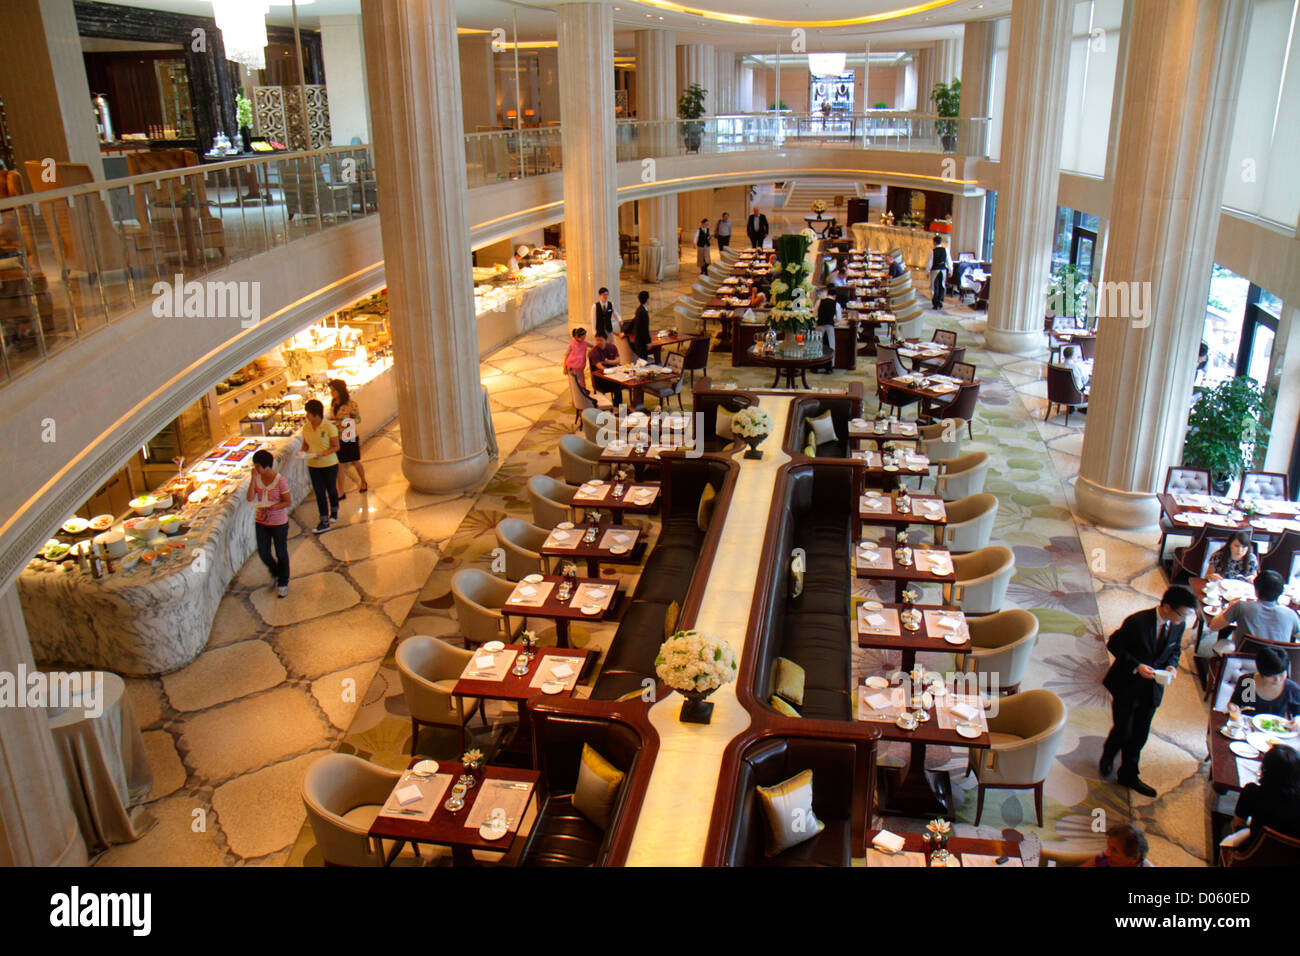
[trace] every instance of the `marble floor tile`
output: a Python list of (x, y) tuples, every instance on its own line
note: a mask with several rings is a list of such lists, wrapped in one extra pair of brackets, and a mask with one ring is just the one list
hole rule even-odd
[(153, 783), (150, 799), (155, 800), (171, 795), (185, 785), (188, 774), (177, 752), (174, 738), (170, 732), (158, 730), (144, 732), (143, 737), (145, 751), (153, 778)]
[(392, 642), (395, 628), (391, 620), (380, 611), (372, 607), (356, 607), (319, 619), (277, 630), (271, 640), (292, 675), (311, 679), (369, 660), (379, 660)]
[[(95, 860), (95, 866), (118, 867), (155, 867), (161, 865), (174, 866), (217, 866), (232, 865), (222, 845), (224, 841), (205, 801), (186, 794), (177, 794), (149, 804), (148, 810), (156, 821), (155, 826), (137, 841), (115, 846)], [(195, 830), (196, 820), (204, 829)]]
[(171, 707), (180, 712), (197, 711), (271, 688), (281, 683), (288, 674), (269, 645), (259, 639), (205, 651), (193, 662), (184, 668), (160, 678)]
[[(292, 578), (309, 575), (327, 569), (332, 563), (330, 556), (322, 550), (314, 535), (302, 535), (289, 541), (288, 545), (290, 574)], [(236, 577), (235, 583), (243, 587), (252, 588), (269, 588), (274, 582), (258, 554), (254, 553), (245, 564)]]
[(361, 597), (342, 574), (331, 571), (291, 580), (287, 598), (280, 599), (273, 590), (254, 591), (250, 598), (258, 613), (267, 624), (278, 627), (285, 626), (325, 615), (333, 614), (359, 603)]
[(212, 807), (231, 852), (241, 857), (258, 857), (289, 847), (296, 838), (306, 816), (301, 797), (302, 782), (310, 766), (328, 751), (319, 750), (262, 769), (231, 780), (216, 788), (212, 796)]
[(125, 678), (127, 696), (138, 726), (145, 730), (161, 722), (165, 713), (166, 705), (156, 678)]
[(320, 543), (336, 560), (349, 562), (410, 547), (416, 543), (416, 538), (403, 523), (392, 518), (379, 518), (365, 522), (338, 528), (319, 537)]
[(533, 354), (526, 354), (520, 356), (499, 361), (495, 363), (496, 367), (508, 373), (515, 374), (532, 369), (540, 368), (554, 363), (553, 359)]
[(534, 386), (529, 386), (495, 394), (492, 398), (505, 408), (514, 409), (525, 406), (542, 404), (549, 405), (555, 398), (554, 394), (544, 389)]
[(368, 596), (375, 598), (385, 598), (419, 589), (425, 583), (437, 560), (437, 553), (433, 548), (413, 547), (407, 550), (373, 558), (351, 565), (348, 570), (352, 578)]
[(298, 687), (283, 686), (266, 693), (219, 706), (184, 718), (177, 723), (185, 761), (204, 780), (217, 784), (256, 768), (319, 746), (326, 737), (328, 725), (308, 692)]
[(395, 625), (399, 626), (405, 621), (418, 595), (417, 591), (406, 595), (402, 595), (384, 602), (383, 609)]
[(377, 659), (326, 675), (312, 682), (311, 693), (333, 726), (340, 730), (346, 729), (351, 723), (362, 703), (362, 697), (367, 691), (380, 665)]
[(439, 505), (408, 511), (405, 516), (408, 527), (423, 540), (436, 543), (446, 541), (456, 532), (474, 505), (473, 499), (465, 497), (455, 501)]
[(214, 620), (208, 643), (209, 648), (219, 647), (239, 641), (247, 640), (258, 635), (266, 626), (251, 609), (242, 596), (228, 594), (219, 604)]

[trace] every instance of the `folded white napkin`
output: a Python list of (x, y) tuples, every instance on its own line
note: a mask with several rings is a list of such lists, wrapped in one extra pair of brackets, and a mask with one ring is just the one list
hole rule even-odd
[(958, 703), (949, 708), (950, 712), (961, 720), (966, 721), (974, 720), (979, 715), (980, 711), (973, 705), (966, 703)]
[(566, 662), (553, 667), (551, 671), (552, 676), (558, 680), (565, 680), (574, 672), (573, 667)]
[(885, 624), (885, 618), (877, 613), (868, 613), (865, 618), (867, 624), (872, 627), (879, 627)]
[(903, 849), (905, 842), (903, 837), (886, 830), (881, 830), (873, 839), (872, 843), (875, 848), (887, 853), (895, 853), (899, 852)]
[(475, 667), (479, 669), (489, 669), (495, 666), (495, 660), (494, 655), (490, 654), (476, 656), (474, 662)]
[(893, 704), (893, 699), (889, 694), (883, 693), (877, 693), (865, 699), (866, 705), (873, 711), (881, 711), (890, 708)]
[(423, 794), (421, 790), (418, 786), (412, 784), (403, 787), (395, 791), (393, 795), (399, 806), (405, 806), (417, 802), (423, 798)]

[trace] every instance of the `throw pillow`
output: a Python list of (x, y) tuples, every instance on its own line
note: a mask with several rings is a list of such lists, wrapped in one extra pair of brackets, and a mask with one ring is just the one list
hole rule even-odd
[(702, 493), (697, 512), (697, 525), (702, 532), (707, 532), (713, 511), (716, 497), (716, 491), (712, 484), (708, 484)]
[(578, 778), (572, 800), (573, 806), (593, 823), (605, 830), (608, 826), (610, 812), (625, 775), (588, 745), (584, 743), (581, 756)]
[(812, 807), (813, 789), (813, 772), (808, 769), (773, 787), (756, 787), (757, 792), (764, 809), (769, 826), (766, 853), (768, 857), (775, 856), (796, 845), (814, 837), (824, 829), (825, 824), (816, 817)]
[(774, 695), (769, 699), (769, 705), (780, 714), (789, 717), (799, 718), (801, 716), (799, 712), (787, 702), (778, 696)]
[(835, 441), (836, 437), (835, 427), (830, 409), (808, 420), (815, 438), (815, 444), (819, 445)]
[(805, 672), (803, 668), (794, 662), (784, 658), (777, 658), (775, 665), (775, 675), (773, 683), (774, 693), (796, 706), (802, 706), (804, 697)]
[(731, 440), (735, 437), (732, 428), (733, 413), (720, 407), (717, 410), (715, 433), (719, 439)]

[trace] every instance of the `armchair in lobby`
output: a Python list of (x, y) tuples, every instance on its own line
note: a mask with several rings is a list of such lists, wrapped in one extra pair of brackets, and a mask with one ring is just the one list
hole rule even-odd
[(936, 492), (946, 501), (951, 501), (982, 493), (990, 465), (989, 457), (986, 452), (976, 451), (938, 463), (936, 479)]
[(1026, 674), (1039, 631), (1039, 620), (1027, 610), (1008, 609), (983, 617), (971, 618), (968, 623), (973, 651), (962, 662), (967, 672), (996, 677), (996, 686), (999, 692), (1016, 694)]
[[(372, 842), (368, 835), (369, 828), (387, 800), (402, 773), (376, 765), (351, 754), (330, 753), (323, 756), (309, 767), (302, 785), (302, 797), (313, 834), (327, 866), (379, 867), (386, 863), (382, 841)], [(395, 862), (419, 866), (418, 852), (409, 845)]]
[(971, 751), (971, 766), (979, 783), (975, 826), (980, 824), (986, 791), (990, 789), (1033, 789), (1038, 826), (1043, 826), (1043, 787), (1060, 744), (1065, 728), (1067, 712), (1060, 698), (1050, 690), (1035, 689), (999, 699), (996, 715), (987, 718), (992, 745), (986, 750), (980, 749)]
[(214, 251), (220, 263), (226, 259), (226, 241), (222, 221), (209, 207), (204, 174), (194, 151), (179, 149), (130, 152), (126, 157), (128, 173), (132, 176), (195, 167), (195, 174), (136, 187), (135, 195), (140, 232), (133, 237), (136, 251), (147, 260), (174, 257), (184, 261), (194, 257), (205, 263), (209, 250)]
[(528, 574), (545, 572), (545, 561), (539, 551), (549, 535), (549, 530), (517, 518), (503, 518), (495, 526), (495, 535), (498, 543), (504, 551), (506, 563), (506, 577), (512, 581), (518, 581)]
[(1268, 827), (1264, 827), (1259, 834), (1250, 836), (1239, 846), (1221, 846), (1220, 851), (1220, 865), (1227, 867), (1294, 867), (1300, 864), (1300, 841)]
[(946, 504), (947, 524), (942, 530), (942, 542), (951, 553), (960, 554), (978, 551), (989, 545), (998, 509), (998, 499), (993, 494), (979, 493)]
[(407, 638), (398, 645), (395, 656), (404, 698), (411, 718), (411, 754), (417, 753), (421, 726), (431, 726), (454, 729), (457, 733), (459, 752), (464, 752), (466, 743), (466, 725), (477, 711), (486, 723), (482, 710), (482, 701), (476, 698), (456, 698), (452, 692), (456, 682), (474, 655), (473, 651), (455, 647), (437, 638), (416, 635)]
[(1010, 579), (1014, 575), (1016, 565), (1014, 553), (1004, 546), (990, 546), (968, 554), (953, 555), (952, 560), (956, 581), (943, 586), (945, 602), (958, 606), (967, 616), (993, 614), (1001, 610)]

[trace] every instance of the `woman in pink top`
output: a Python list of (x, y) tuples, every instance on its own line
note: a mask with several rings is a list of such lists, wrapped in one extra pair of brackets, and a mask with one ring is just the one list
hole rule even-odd
[(253, 473), (250, 478), (245, 498), (256, 505), (255, 530), (259, 555), (275, 581), (278, 597), (286, 597), (289, 578), (288, 535), (288, 510), (292, 503), (289, 485), (286, 478), (273, 470), (274, 460), (269, 450), (261, 449), (253, 455)]
[(583, 328), (577, 328), (572, 331), (572, 337), (569, 349), (565, 356), (563, 363), (564, 371), (569, 374), (577, 373), (580, 377), (586, 367), (588, 348), (586, 341), (587, 331)]

